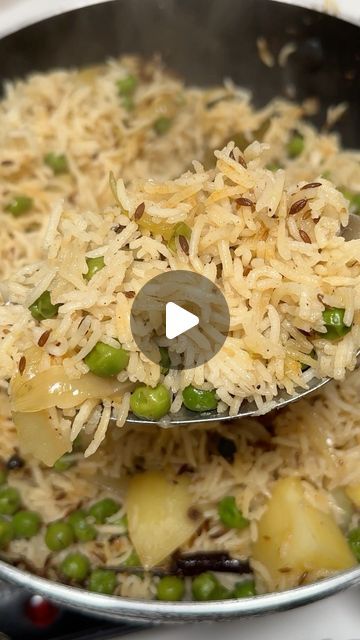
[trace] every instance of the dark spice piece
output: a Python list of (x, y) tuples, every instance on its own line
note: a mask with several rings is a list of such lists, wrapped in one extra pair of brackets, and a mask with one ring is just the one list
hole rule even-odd
[(249, 199), (244, 197), (241, 197), (236, 199), (236, 203), (240, 206), (254, 207), (254, 203)]
[(308, 576), (308, 571), (304, 571), (301, 575), (299, 579), (298, 584), (299, 586), (303, 585), (306, 580)]
[(218, 453), (226, 460), (231, 463), (234, 461), (234, 457), (237, 451), (237, 447), (234, 441), (228, 438), (221, 436), (219, 439), (217, 446)]
[(238, 159), (239, 165), (240, 163), (242, 167), (243, 166), (246, 170), (247, 167), (247, 164), (244, 158), (240, 155)]
[(178, 470), (176, 475), (182, 475), (185, 473), (192, 473), (194, 472), (194, 468), (190, 465), (186, 463), (183, 463)]
[(200, 519), (202, 515), (201, 511), (199, 511), (196, 507), (193, 506), (189, 507), (187, 514), (190, 520), (196, 521)]
[(23, 468), (25, 464), (24, 460), (20, 457), (18, 453), (14, 453), (8, 460), (6, 464), (6, 466), (9, 471), (18, 469)]
[(226, 552), (212, 551), (214, 552), (201, 552), (175, 555), (173, 559), (172, 567), (176, 573), (186, 576), (193, 576), (208, 571), (215, 571), (231, 573), (243, 574), (251, 572), (250, 566), (248, 562), (233, 558)]
[(114, 226), (113, 225), (112, 230), (117, 234), (119, 234), (124, 228), (125, 230), (125, 226), (121, 225), (122, 224), (118, 224)]
[(139, 204), (135, 211), (134, 216), (134, 220), (136, 221), (140, 220), (145, 210), (145, 203), (143, 202), (140, 204)]
[(317, 294), (317, 298), (321, 304), (322, 302), (323, 304), (323, 295), (321, 294)]
[(26, 366), (26, 360), (25, 356), (21, 356), (18, 367), (20, 375), (21, 375), (24, 373)]
[(299, 232), (299, 234), (304, 243), (306, 243), (311, 244), (312, 242), (309, 236), (304, 230), (300, 229)]
[(135, 296), (135, 292), (133, 291), (128, 291), (124, 292), (125, 297), (129, 299), (133, 299)]
[(314, 183), (309, 183), (303, 186), (300, 190), (303, 190), (315, 188), (322, 186), (322, 183), (316, 182), (312, 182)]
[(43, 347), (46, 343), (48, 340), (51, 333), (51, 330), (47, 330), (41, 335), (38, 341), (38, 345), (39, 347)]
[(179, 238), (178, 238), (180, 246), (183, 251), (186, 255), (189, 255), (189, 245), (187, 240), (185, 236), (181, 235), (179, 235)]
[(300, 199), (292, 204), (289, 211), (289, 215), (293, 215), (298, 213), (299, 212), (305, 207), (307, 203), (307, 199)]

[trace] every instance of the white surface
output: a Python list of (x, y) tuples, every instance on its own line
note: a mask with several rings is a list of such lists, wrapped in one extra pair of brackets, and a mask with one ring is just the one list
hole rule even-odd
[[(219, 636), (229, 640), (360, 640), (360, 589), (354, 589), (321, 602), (294, 611), (257, 618), (228, 623), (158, 628), (136, 634), (136, 640), (218, 640)], [(88, 4), (96, 4), (102, 0), (0, 0), (0, 34), (10, 33), (17, 26), (28, 24), (55, 12), (59, 13), (68, 8), (75, 8)], [(347, 19), (360, 23), (360, 0), (296, 0), (295, 4), (321, 9), (326, 8), (329, 12), (340, 14)], [(290, 4), (291, 0), (281, 0)]]
[(228, 640), (360, 640), (360, 591), (353, 590), (329, 599), (325, 602), (314, 604), (294, 611), (263, 617), (234, 622), (191, 625), (172, 627), (161, 627), (153, 630), (136, 633), (136, 640), (217, 640), (221, 639)]
[(166, 337), (171, 340), (186, 332), (199, 324), (199, 318), (195, 315), (172, 302), (166, 303)]

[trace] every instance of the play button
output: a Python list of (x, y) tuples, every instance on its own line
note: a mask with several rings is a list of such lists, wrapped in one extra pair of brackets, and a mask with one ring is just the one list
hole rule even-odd
[(186, 332), (199, 324), (199, 318), (197, 316), (176, 304), (172, 302), (166, 303), (166, 337), (171, 340)]
[(162, 359), (166, 352), (166, 369), (175, 369), (179, 370), (197, 367), (211, 360), (222, 347), (228, 334), (230, 320), (228, 307), (224, 295), (218, 286), (206, 277), (190, 271), (179, 270), (165, 272), (152, 278), (142, 287), (133, 300), (130, 321), (133, 338), (142, 354), (150, 360), (165, 369)]

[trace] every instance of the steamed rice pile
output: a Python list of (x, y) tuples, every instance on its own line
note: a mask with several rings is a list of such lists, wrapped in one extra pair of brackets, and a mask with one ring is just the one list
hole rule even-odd
[[(208, 172), (195, 160), (194, 169), (171, 181), (137, 180), (128, 189), (121, 178), (114, 189), (116, 205), (99, 212), (74, 210), (59, 203), (51, 216), (44, 242), (45, 259), (24, 267), (2, 288), (8, 304), (1, 310), (4, 332), (0, 355), (2, 376), (12, 378), (10, 393), (13, 411), (25, 413), (60, 407), (61, 432), (71, 429), (70, 440), (74, 440), (93, 415), (94, 440), (85, 454), (92, 454), (104, 438), (111, 414), (121, 428), (129, 412), (130, 391), (102, 394), (100, 385), (87, 400), (74, 398), (74, 403), (62, 403), (61, 393), (48, 396), (55, 381), (51, 373), (62, 367), (67, 380), (77, 380), (90, 371), (84, 359), (100, 341), (115, 347), (120, 343), (129, 355), (128, 367), (118, 375), (118, 382), (142, 383), (153, 387), (162, 381), (172, 395), (171, 413), (181, 408), (183, 390), (189, 385), (216, 389), (219, 414), (228, 408), (234, 416), (244, 400), (254, 401), (262, 414), (272, 409), (279, 388), (293, 395), (298, 387), (305, 388), (313, 376), (343, 379), (346, 370), (354, 368), (360, 340), (360, 266), (358, 260), (360, 240), (346, 242), (338, 233), (348, 222), (347, 200), (328, 180), (317, 178), (311, 183), (302, 182), (286, 187), (284, 171), (270, 171), (263, 167), (263, 145), (256, 141), (246, 148), (243, 155), (232, 141), (221, 151), (215, 151), (216, 167)], [(162, 374), (160, 365), (151, 362), (140, 352), (131, 333), (130, 318), (133, 297), (151, 278), (171, 270), (189, 270), (205, 276), (220, 287), (226, 298), (230, 314), (230, 331), (223, 347), (207, 364), (195, 366), (203, 345), (195, 338), (188, 370)], [(344, 325), (352, 329), (340, 340), (328, 341), (323, 315), (325, 308), (344, 308)], [(57, 317), (39, 323), (34, 320), (28, 308), (46, 291), (50, 291), (52, 305), (59, 305)], [(19, 369), (19, 360), (40, 342), (44, 331), (51, 332), (45, 346), (39, 354), (30, 385)], [(185, 223), (192, 232), (185, 249), (176, 239), (175, 251), (165, 239), (179, 223)], [(84, 277), (88, 268), (86, 259), (104, 257), (105, 266), (88, 281)], [(154, 332), (148, 336), (149, 345), (161, 328), (162, 316), (152, 318)], [(160, 346), (167, 347), (172, 358), (171, 341), (165, 339)], [(41, 373), (48, 370), (48, 380)], [(145, 320), (141, 331), (146, 332)]]
[[(314, 109), (311, 103), (298, 106), (277, 100), (259, 112), (253, 109), (248, 95), (231, 84), (209, 90), (187, 88), (157, 65), (126, 58), (94, 69), (38, 75), (8, 86), (0, 107), (0, 268), (4, 306), (0, 308), (1, 353), (0, 454), (4, 464), (17, 457), (23, 464), (9, 472), (8, 483), (20, 490), (26, 507), (40, 512), (44, 525), (32, 541), (13, 540), (4, 554), (8, 560), (51, 578), (63, 580), (59, 566), (66, 552), (50, 553), (44, 542), (44, 526), (104, 497), (113, 496), (119, 503), (119, 512), (98, 528), (96, 541), (71, 545), (85, 553), (94, 567), (123, 567), (135, 551), (124, 521), (128, 482), (145, 470), (160, 469), (189, 478), (193, 506), (202, 514), (198, 531), (178, 551), (222, 550), (250, 563), (258, 593), (295, 586), (333, 573), (327, 568), (300, 576), (286, 570), (275, 577), (252, 555), (261, 520), (274, 487), (281, 478), (299, 478), (308, 501), (322, 513), (327, 514), (346, 532), (358, 524), (357, 504), (348, 502), (360, 482), (359, 462), (360, 412), (357, 408), (360, 380), (355, 372), (343, 383), (332, 383), (319, 394), (269, 418), (165, 430), (155, 426), (121, 428), (129, 408), (129, 393), (121, 401), (99, 404), (97, 397), (62, 413), (51, 407), (50, 414), (69, 448), (80, 433), (66, 471), (51, 469), (20, 450), (7, 395), (9, 378), (16, 375), (22, 354), (35, 345), (48, 327), (52, 332), (41, 352), (40, 370), (61, 362), (67, 374), (76, 378), (87, 371), (82, 359), (97, 340), (119, 338), (131, 354), (127, 377), (154, 385), (160, 370), (140, 356), (127, 327), (131, 301), (123, 292), (137, 291), (146, 280), (167, 269), (183, 268), (204, 274), (222, 287), (231, 306), (232, 333), (223, 349), (228, 349), (228, 368), (222, 358), (198, 371), (169, 372), (164, 381), (173, 394), (172, 411), (179, 409), (182, 389), (187, 384), (216, 386), (220, 399), (218, 410), (236, 411), (244, 397), (253, 394), (261, 411), (269, 408), (279, 386), (291, 391), (321, 374), (341, 379), (355, 365), (354, 352), (359, 344), (359, 242), (345, 244), (337, 235), (348, 216), (348, 204), (334, 186), (360, 191), (360, 153), (341, 150), (336, 134), (319, 133), (301, 119)], [(134, 221), (134, 212), (141, 201), (157, 222), (174, 224), (189, 217), (192, 230), (188, 257), (178, 245), (175, 255), (160, 238)], [(115, 594), (130, 597), (153, 598), (158, 579), (152, 572), (136, 575), (130, 570), (118, 574)], [(337, 344), (322, 339), (324, 304), (344, 308), (350, 332)], [(62, 304), (58, 318), (36, 325), (26, 308), (46, 287), (52, 290), (53, 301)], [(218, 501), (231, 494), (250, 525), (242, 530), (224, 528), (218, 517)], [(132, 112), (127, 111), (116, 89), (116, 82), (130, 72), (139, 78)], [(67, 155), (70, 172), (56, 177), (44, 163), (44, 154), (56, 150)], [(24, 193), (33, 199), (32, 211), (15, 219), (5, 209), (10, 197)], [(105, 255), (106, 266), (87, 286), (84, 280), (85, 256)], [(286, 150), (294, 130), (303, 137), (304, 149), (295, 159)], [(158, 135), (153, 123), (164, 114), (173, 123), (165, 135)], [(241, 137), (247, 147), (242, 164), (242, 153), (227, 141)], [(116, 203), (108, 185), (110, 171), (118, 178)], [(296, 214), (288, 216), (292, 205), (306, 196), (306, 206)], [(219, 442), (231, 442), (232, 457), (226, 456)], [(239, 198), (250, 198), (254, 207), (240, 205)], [(322, 186), (300, 190), (314, 180)], [(271, 173), (275, 163), (286, 170)], [(108, 425), (111, 412), (118, 425)], [(69, 251), (75, 251), (76, 260), (70, 260)], [(118, 235), (111, 227), (121, 225)]]

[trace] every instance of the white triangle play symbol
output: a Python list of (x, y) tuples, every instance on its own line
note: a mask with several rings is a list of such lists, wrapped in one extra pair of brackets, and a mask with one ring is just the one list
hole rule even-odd
[(173, 339), (191, 329), (199, 324), (199, 318), (195, 315), (172, 302), (166, 303), (166, 337), (169, 339)]

